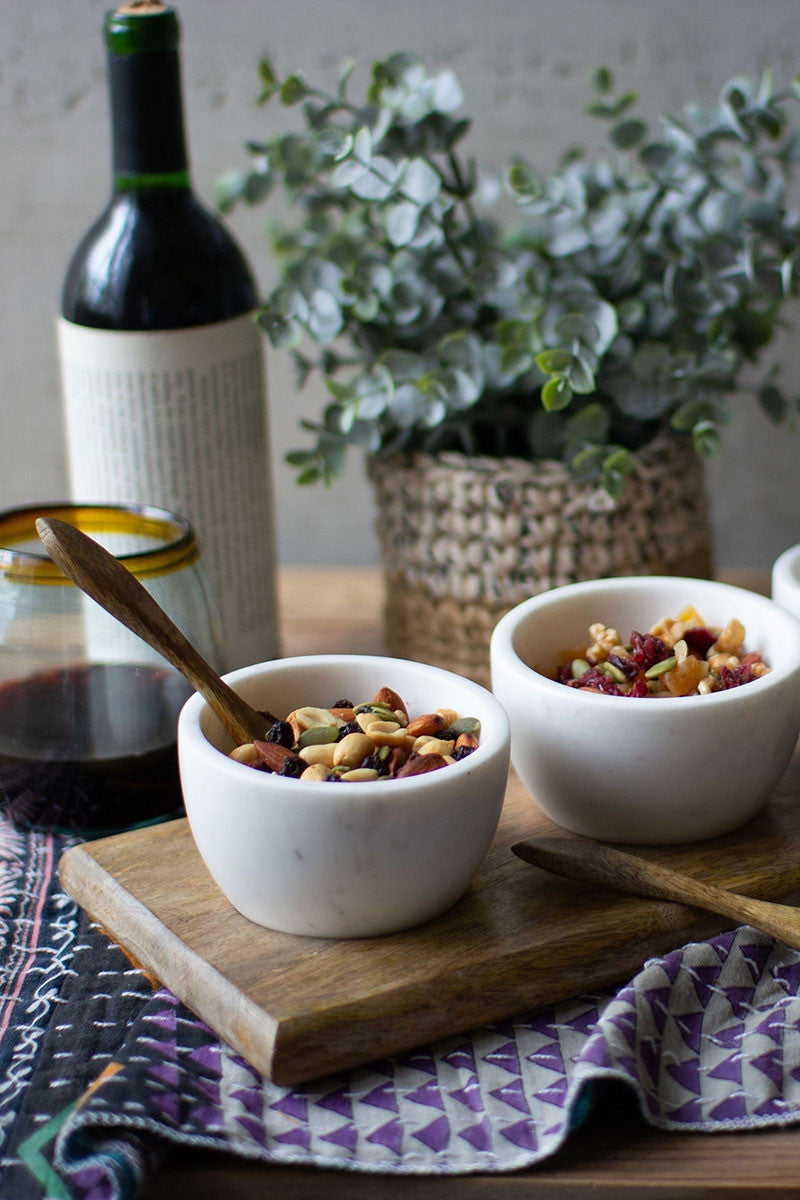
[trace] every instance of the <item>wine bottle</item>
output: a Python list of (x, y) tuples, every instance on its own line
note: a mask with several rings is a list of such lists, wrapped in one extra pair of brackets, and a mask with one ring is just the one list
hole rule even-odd
[(113, 185), (110, 202), (79, 243), (65, 275), (58, 326), (68, 471), (75, 500), (154, 504), (180, 513), (194, 524), (206, 572), (222, 621), (227, 670), (277, 655), (274, 537), (267, 435), (266, 391), (262, 340), (253, 315), (258, 295), (244, 255), (217, 217), (201, 204), (191, 187), (184, 130), (179, 55), (180, 27), (175, 10), (144, 0), (108, 13), (105, 20), (112, 132)]

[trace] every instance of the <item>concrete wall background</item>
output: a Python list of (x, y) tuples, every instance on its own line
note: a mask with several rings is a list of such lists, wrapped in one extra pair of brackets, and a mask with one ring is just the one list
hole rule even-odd
[[(712, 104), (727, 77), (774, 67), (777, 82), (785, 83), (799, 70), (800, 20), (795, 0), (450, 0), (183, 0), (184, 84), (194, 178), (198, 192), (211, 202), (218, 174), (245, 165), (244, 140), (278, 131), (289, 118), (278, 102), (258, 110), (257, 58), (267, 53), (281, 72), (299, 68), (311, 81), (333, 86), (343, 61), (355, 57), (363, 79), (372, 60), (402, 49), (414, 50), (432, 67), (454, 68), (466, 92), (465, 113), (474, 117), (470, 148), (480, 165), (501, 168), (515, 151), (548, 168), (567, 144), (593, 142), (597, 125), (582, 114), (592, 68), (601, 63), (613, 68), (621, 84), (641, 92), (645, 116), (676, 110), (688, 99)], [(104, 0), (0, 0), (0, 271), (3, 285), (0, 338), (0, 507), (63, 497), (66, 492), (53, 324), (63, 273), (74, 245), (108, 197), (108, 129), (101, 25)], [(708, 471), (719, 564), (766, 567), (782, 549), (800, 540), (800, 495), (796, 470), (800, 433), (773, 428), (743, 397), (739, 414), (727, 432), (725, 453)], [(297, 395), (287, 354), (269, 352), (270, 400), (279, 552), (284, 562), (372, 563), (376, 557), (372, 496), (355, 457), (344, 482), (331, 489), (298, 489), (282, 455), (301, 442), (297, 419), (318, 414), (323, 394), (318, 384)], [(250, 257), (264, 290), (274, 278), (262, 229), (270, 214), (262, 208), (233, 216), (231, 223)], [(800, 358), (796, 334), (786, 333), (778, 346), (786, 380), (800, 393)]]

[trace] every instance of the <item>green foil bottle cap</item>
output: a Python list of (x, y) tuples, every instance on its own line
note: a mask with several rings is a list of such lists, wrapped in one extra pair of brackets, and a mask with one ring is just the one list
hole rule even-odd
[(180, 27), (176, 11), (150, 0), (134, 1), (107, 13), (105, 20), (105, 38), (108, 49), (119, 56), (177, 49), (180, 41)]

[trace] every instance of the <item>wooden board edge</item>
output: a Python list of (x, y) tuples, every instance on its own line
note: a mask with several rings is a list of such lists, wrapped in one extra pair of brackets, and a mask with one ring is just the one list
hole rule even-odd
[[(126, 912), (124, 949), (221, 1037), (267, 1078), (271, 1078), (279, 1024), (268, 1012), (234, 987), (229, 980), (189, 947), (174, 933), (161, 923), (155, 914), (100, 866), (87, 846), (79, 845), (67, 849), (59, 859), (58, 870), (62, 886), (69, 896), (116, 941), (120, 936), (110, 899), (112, 891), (124, 897)], [(215, 978), (216, 994), (212, 1013), (202, 989), (195, 985), (195, 978), (202, 976)]]

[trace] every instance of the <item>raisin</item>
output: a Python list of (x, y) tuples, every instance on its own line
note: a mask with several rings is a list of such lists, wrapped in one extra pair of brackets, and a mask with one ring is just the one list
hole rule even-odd
[(474, 753), (475, 747), (463, 745), (455, 749), (453, 756), (455, 761), (459, 761)]
[(288, 722), (279, 720), (274, 722), (268, 731), (265, 739), (267, 742), (276, 743), (290, 750), (294, 743), (294, 732), (291, 725)]
[(347, 709), (348, 708), (354, 708), (355, 706), (352, 700), (344, 698), (346, 699), (339, 699), (332, 705), (329, 707), (338, 709), (341, 708)]
[(303, 760), (295, 757), (287, 757), (278, 772), (279, 775), (298, 778), (301, 776), (307, 765)]
[(351, 733), (359, 733), (363, 732), (358, 722), (354, 720), (346, 723), (340, 727), (337, 739), (335, 740), (340, 741), (344, 737)]

